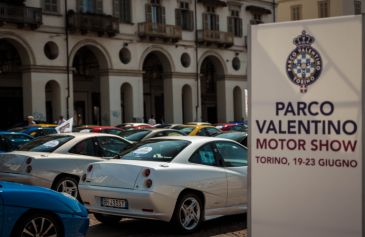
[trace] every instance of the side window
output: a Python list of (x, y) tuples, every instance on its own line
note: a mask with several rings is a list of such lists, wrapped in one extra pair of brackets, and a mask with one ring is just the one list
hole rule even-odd
[(11, 146), (9, 142), (6, 138), (2, 137), (0, 137), (0, 151), (6, 152), (11, 150)]
[(230, 142), (217, 142), (215, 143), (219, 153), (221, 156), (224, 162), (224, 166), (229, 167), (234, 167), (247, 166), (247, 160), (248, 154), (247, 149), (244, 148), (234, 143)]
[(207, 132), (208, 136), (212, 136), (220, 132), (218, 129), (214, 128), (207, 128)]
[(166, 131), (165, 134), (165, 136), (184, 136), (180, 133), (175, 131)]
[(32, 139), (27, 136), (21, 135), (10, 135), (6, 137), (11, 141), (22, 141), (26, 142), (32, 140)]
[(206, 130), (207, 129), (204, 128), (200, 129), (198, 133), (195, 135), (200, 136), (206, 136), (207, 134), (206, 135)]
[(240, 143), (246, 147), (247, 147), (247, 135)]
[(109, 134), (119, 135), (123, 132), (121, 130), (111, 129), (108, 129), (104, 130), (101, 132)]
[(72, 148), (71, 148), (69, 152), (71, 153), (83, 155), (94, 156), (98, 156), (97, 152), (96, 152), (94, 140), (91, 138), (92, 139), (87, 139), (83, 141), (82, 141), (77, 144)]
[(212, 144), (206, 144), (200, 148), (190, 157), (189, 161), (193, 163), (207, 165), (213, 166), (217, 166), (218, 165), (216, 160), (214, 151), (211, 145)]
[(167, 135), (163, 132), (158, 132), (160, 133), (156, 133), (153, 137), (162, 137)]
[(233, 127), (232, 125), (231, 130), (238, 131), (242, 131), (242, 130), (241, 126), (237, 125), (234, 126)]
[(129, 144), (120, 139), (112, 137), (99, 137), (97, 138), (99, 147), (101, 154), (102, 157), (114, 157), (114, 156), (119, 154), (120, 153), (128, 147), (129, 147)]

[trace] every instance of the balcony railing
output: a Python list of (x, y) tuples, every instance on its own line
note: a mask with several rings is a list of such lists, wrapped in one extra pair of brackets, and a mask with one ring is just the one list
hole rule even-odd
[(148, 22), (138, 23), (138, 33), (139, 37), (144, 38), (146, 38), (150, 40), (157, 38), (161, 39), (165, 41), (177, 42), (177, 41), (181, 40), (182, 36), (182, 32), (180, 27), (179, 26), (154, 23)]
[(198, 42), (201, 44), (209, 45), (211, 44), (215, 44), (219, 46), (220, 47), (225, 47), (227, 48), (232, 46), (234, 42), (234, 38), (233, 33), (229, 32), (214, 31), (208, 30), (198, 30)]
[(12, 23), (16, 24), (20, 27), (27, 25), (34, 29), (38, 28), (42, 23), (42, 9), (40, 8), (29, 7), (21, 6), (9, 5), (4, 3), (0, 3), (0, 24), (8, 23)]
[(82, 34), (86, 34), (89, 32), (94, 32), (101, 36), (105, 34), (112, 37), (119, 33), (119, 19), (115, 17), (104, 15), (84, 13), (75, 13), (74, 11), (70, 10), (67, 15), (68, 19), (68, 28), (70, 32), (76, 32), (78, 31)]
[(261, 24), (264, 22), (260, 20), (251, 19), (253, 20), (250, 20), (250, 24), (253, 25)]

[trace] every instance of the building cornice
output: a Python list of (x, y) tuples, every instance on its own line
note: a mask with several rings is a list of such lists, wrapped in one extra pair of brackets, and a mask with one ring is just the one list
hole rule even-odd
[(66, 66), (52, 66), (46, 65), (48, 66), (38, 65), (27, 65), (22, 67), (22, 72), (29, 73), (52, 73), (63, 74), (67, 74), (67, 71)]
[(196, 80), (197, 74), (195, 73), (190, 73), (178, 72), (174, 72), (170, 74), (172, 79), (189, 79)]
[(225, 75), (225, 80), (230, 81), (247, 81), (247, 75)]
[(139, 70), (130, 70), (112, 69), (109, 69), (105, 70), (101, 70), (100, 72), (100, 76), (118, 76), (135, 77), (142, 77), (143, 75), (143, 71)]
[[(257, 0), (242, 0), (242, 2), (247, 4), (248, 3), (257, 4), (261, 4), (269, 6), (275, 6), (279, 3), (276, 2), (276, 3), (271, 2), (273, 1)], [(282, 0), (285, 1), (293, 1), (291, 0)]]
[(294, 1), (298, 2), (298, 0), (277, 0), (277, 4), (283, 3), (286, 2), (296, 2)]

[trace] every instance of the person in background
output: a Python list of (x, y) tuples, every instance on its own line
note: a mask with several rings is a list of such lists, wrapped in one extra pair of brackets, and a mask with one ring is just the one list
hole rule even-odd
[(62, 115), (60, 116), (59, 117), (59, 118), (57, 122), (58, 126), (59, 125), (65, 122), (66, 121)]
[(30, 126), (36, 124), (34, 120), (34, 117), (32, 116), (27, 116), (27, 125)]
[(151, 115), (150, 119), (148, 120), (148, 124), (153, 125), (157, 124), (156, 123), (156, 119), (155, 121), (154, 115)]

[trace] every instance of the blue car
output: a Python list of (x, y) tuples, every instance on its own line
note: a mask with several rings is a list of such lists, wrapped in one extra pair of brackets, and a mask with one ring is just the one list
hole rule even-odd
[(12, 151), (16, 149), (20, 146), (32, 140), (34, 138), (26, 134), (14, 132), (0, 131), (0, 153), (4, 152), (8, 152)]
[(53, 191), (42, 187), (32, 186), (9, 182), (0, 182), (0, 237), (42, 236), (65, 237), (80, 237), (85, 236), (88, 228), (89, 222), (87, 210), (75, 199), (65, 194)]
[(35, 138), (38, 137), (57, 133), (56, 129), (53, 127), (45, 127), (39, 126), (33, 125), (35, 126), (19, 127), (8, 130), (8, 131), (25, 133), (26, 134), (31, 136)]

